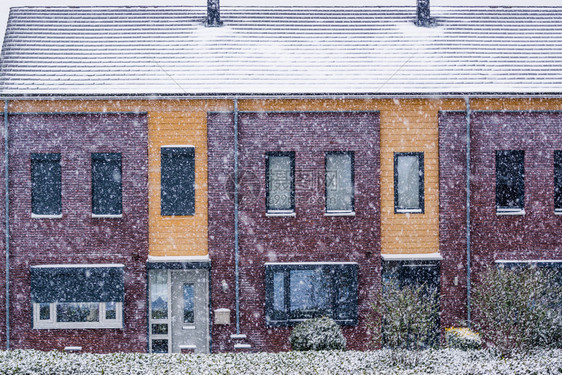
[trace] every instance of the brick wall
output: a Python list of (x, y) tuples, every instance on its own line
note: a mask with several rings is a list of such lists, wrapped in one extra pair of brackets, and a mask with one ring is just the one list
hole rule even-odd
[[(336, 262), (349, 261), (359, 263), (359, 326), (343, 328), (350, 349), (367, 349), (368, 334), (365, 322), (369, 301), (380, 284), (380, 204), (379, 113), (314, 112), (278, 113), (241, 113), (239, 119), (239, 159), (241, 175), (245, 175), (242, 182), (240, 209), (240, 282), (241, 332), (248, 334), (248, 342), (254, 350), (276, 351), (289, 349), (288, 337), (291, 331), (289, 327), (269, 327), (265, 325), (264, 306), (264, 262)], [(215, 233), (212, 228), (222, 227), (221, 237), (231, 245), (215, 237), (209, 241), (213, 272), (213, 308), (228, 307), (234, 311), (234, 267), (232, 261), (233, 246), (232, 219), (233, 204), (224, 197), (219, 207), (215, 194), (224, 187), (225, 176), (231, 172), (232, 152), (222, 149), (227, 139), (219, 139), (217, 128), (232, 129), (232, 117), (209, 117), (210, 233)], [(326, 151), (355, 151), (355, 217), (324, 217), (324, 159)], [(271, 151), (295, 151), (296, 217), (265, 217), (265, 154)], [(225, 344), (226, 335), (221, 337), (215, 326), (213, 337), (215, 350), (232, 350), (231, 342)], [(222, 298), (222, 279), (231, 287)], [(211, 177), (214, 171), (221, 171), (223, 178)], [(216, 269), (225, 263), (229, 264), (226, 269)], [(235, 326), (231, 326), (228, 333), (234, 333)]]
[(440, 180), (439, 189), (440, 211), (440, 251), (443, 258), (441, 265), (441, 293), (440, 297), (441, 319), (441, 327), (448, 327), (458, 324), (459, 320), (465, 320), (467, 316), (466, 307), (466, 188), (466, 121), (465, 112), (439, 112), (439, 170)]
[[(498, 259), (517, 260), (562, 259), (562, 216), (554, 215), (553, 184), (553, 151), (562, 149), (562, 112), (475, 112), (472, 118), (472, 147), (471, 162), (472, 184), (472, 248), (475, 277)], [(525, 216), (497, 216), (495, 209), (495, 150), (525, 150)]]
[[(62, 349), (66, 346), (82, 346), (84, 351), (99, 352), (130, 351), (146, 351), (146, 275), (145, 266), (148, 250), (147, 129), (146, 116), (133, 114), (27, 115), (10, 115), (10, 163), (11, 273), (11, 336), (12, 348)], [(35, 264), (80, 264), (121, 263), (125, 265), (124, 329), (32, 330), (32, 320), (29, 281), (29, 268)], [(91, 218), (91, 152), (122, 152), (123, 217), (119, 219)], [(62, 219), (31, 219), (31, 206), (30, 152), (60, 152), (62, 172)]]

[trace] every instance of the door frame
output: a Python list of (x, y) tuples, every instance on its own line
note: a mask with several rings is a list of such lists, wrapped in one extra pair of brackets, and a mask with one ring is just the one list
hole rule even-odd
[[(147, 327), (147, 345), (146, 349), (148, 353), (152, 353), (152, 334), (151, 329), (152, 325), (150, 295), (150, 270), (168, 270), (168, 283), (167, 287), (168, 293), (168, 319), (167, 317), (168, 330), (166, 339), (168, 340), (168, 353), (171, 353), (172, 347), (171, 306), (171, 271), (177, 270), (179, 271), (183, 270), (187, 271), (192, 270), (204, 270), (207, 274), (207, 311), (208, 315), (207, 342), (208, 353), (212, 353), (212, 321), (211, 298), (211, 263), (208, 257), (181, 257), (149, 256), (146, 266), (146, 299), (147, 305), (146, 309)], [(183, 260), (187, 258), (198, 258), (192, 261)]]

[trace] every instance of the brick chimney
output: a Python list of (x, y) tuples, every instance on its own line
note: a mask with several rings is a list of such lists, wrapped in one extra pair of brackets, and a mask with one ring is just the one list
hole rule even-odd
[(421, 26), (425, 26), (425, 27), (429, 26), (433, 23), (430, 16), (430, 0), (417, 0), (417, 14), (416, 25)]
[(224, 23), (220, 20), (220, 7), (219, 0), (207, 0), (207, 18), (205, 24), (206, 26), (213, 27), (220, 26)]

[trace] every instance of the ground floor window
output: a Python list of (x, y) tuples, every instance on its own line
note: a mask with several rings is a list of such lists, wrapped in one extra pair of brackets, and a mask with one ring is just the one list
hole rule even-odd
[(266, 311), (266, 320), (269, 325), (287, 325), (295, 323), (311, 318), (323, 316), (329, 316), (340, 324), (353, 325), (357, 324), (358, 267), (357, 263), (266, 263), (265, 267)]
[(33, 309), (33, 328), (38, 329), (71, 329), (94, 328), (123, 328), (124, 272), (124, 265), (45, 265), (31, 267), (30, 273), (31, 279), (31, 297)]
[[(395, 337), (385, 330), (386, 323), (390, 320), (396, 319), (395, 313), (398, 309), (409, 315), (403, 321), (417, 323), (421, 321), (428, 322), (421, 339), (414, 337), (415, 341), (400, 343), (406, 347), (430, 347), (438, 344), (440, 327), (439, 310), (440, 268), (439, 261), (419, 260), (404, 260), (396, 261), (383, 261), (382, 283), (383, 281), (382, 295), (391, 317), (382, 316), (382, 346), (389, 346), (396, 345)], [(410, 340), (410, 334), (406, 334), (404, 340)], [(393, 326), (388, 326), (392, 332)], [(409, 332), (410, 328), (404, 328)]]

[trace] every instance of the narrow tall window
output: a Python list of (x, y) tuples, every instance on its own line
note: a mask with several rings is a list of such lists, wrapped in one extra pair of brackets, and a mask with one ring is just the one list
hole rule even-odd
[(92, 153), (92, 213), (95, 215), (122, 215), (122, 184), (121, 153)]
[(294, 189), (295, 189), (294, 174), (295, 156), (294, 152), (272, 152), (266, 154), (266, 204), (268, 213), (277, 213), (281, 214), (294, 212), (295, 206), (294, 202), (295, 198)]
[(61, 215), (62, 211), (61, 198), (61, 155), (58, 153), (32, 153), (31, 158), (32, 202), (32, 214), (37, 215), (46, 216)]
[(395, 206), (395, 213), (424, 213), (424, 154), (420, 152), (413, 153), (394, 153), (394, 184)]
[(326, 213), (338, 213), (353, 212), (354, 208), (354, 156), (353, 152), (328, 152), (325, 157), (325, 178), (326, 200)]
[(161, 215), (166, 216), (181, 215), (186, 216), (195, 214), (195, 151), (193, 147), (177, 147), (161, 147)]
[(498, 150), (496, 153), (496, 212), (505, 214), (516, 213), (521, 213), (524, 208), (524, 151), (518, 150)]
[(554, 151), (554, 208), (556, 213), (562, 214), (562, 151)]

